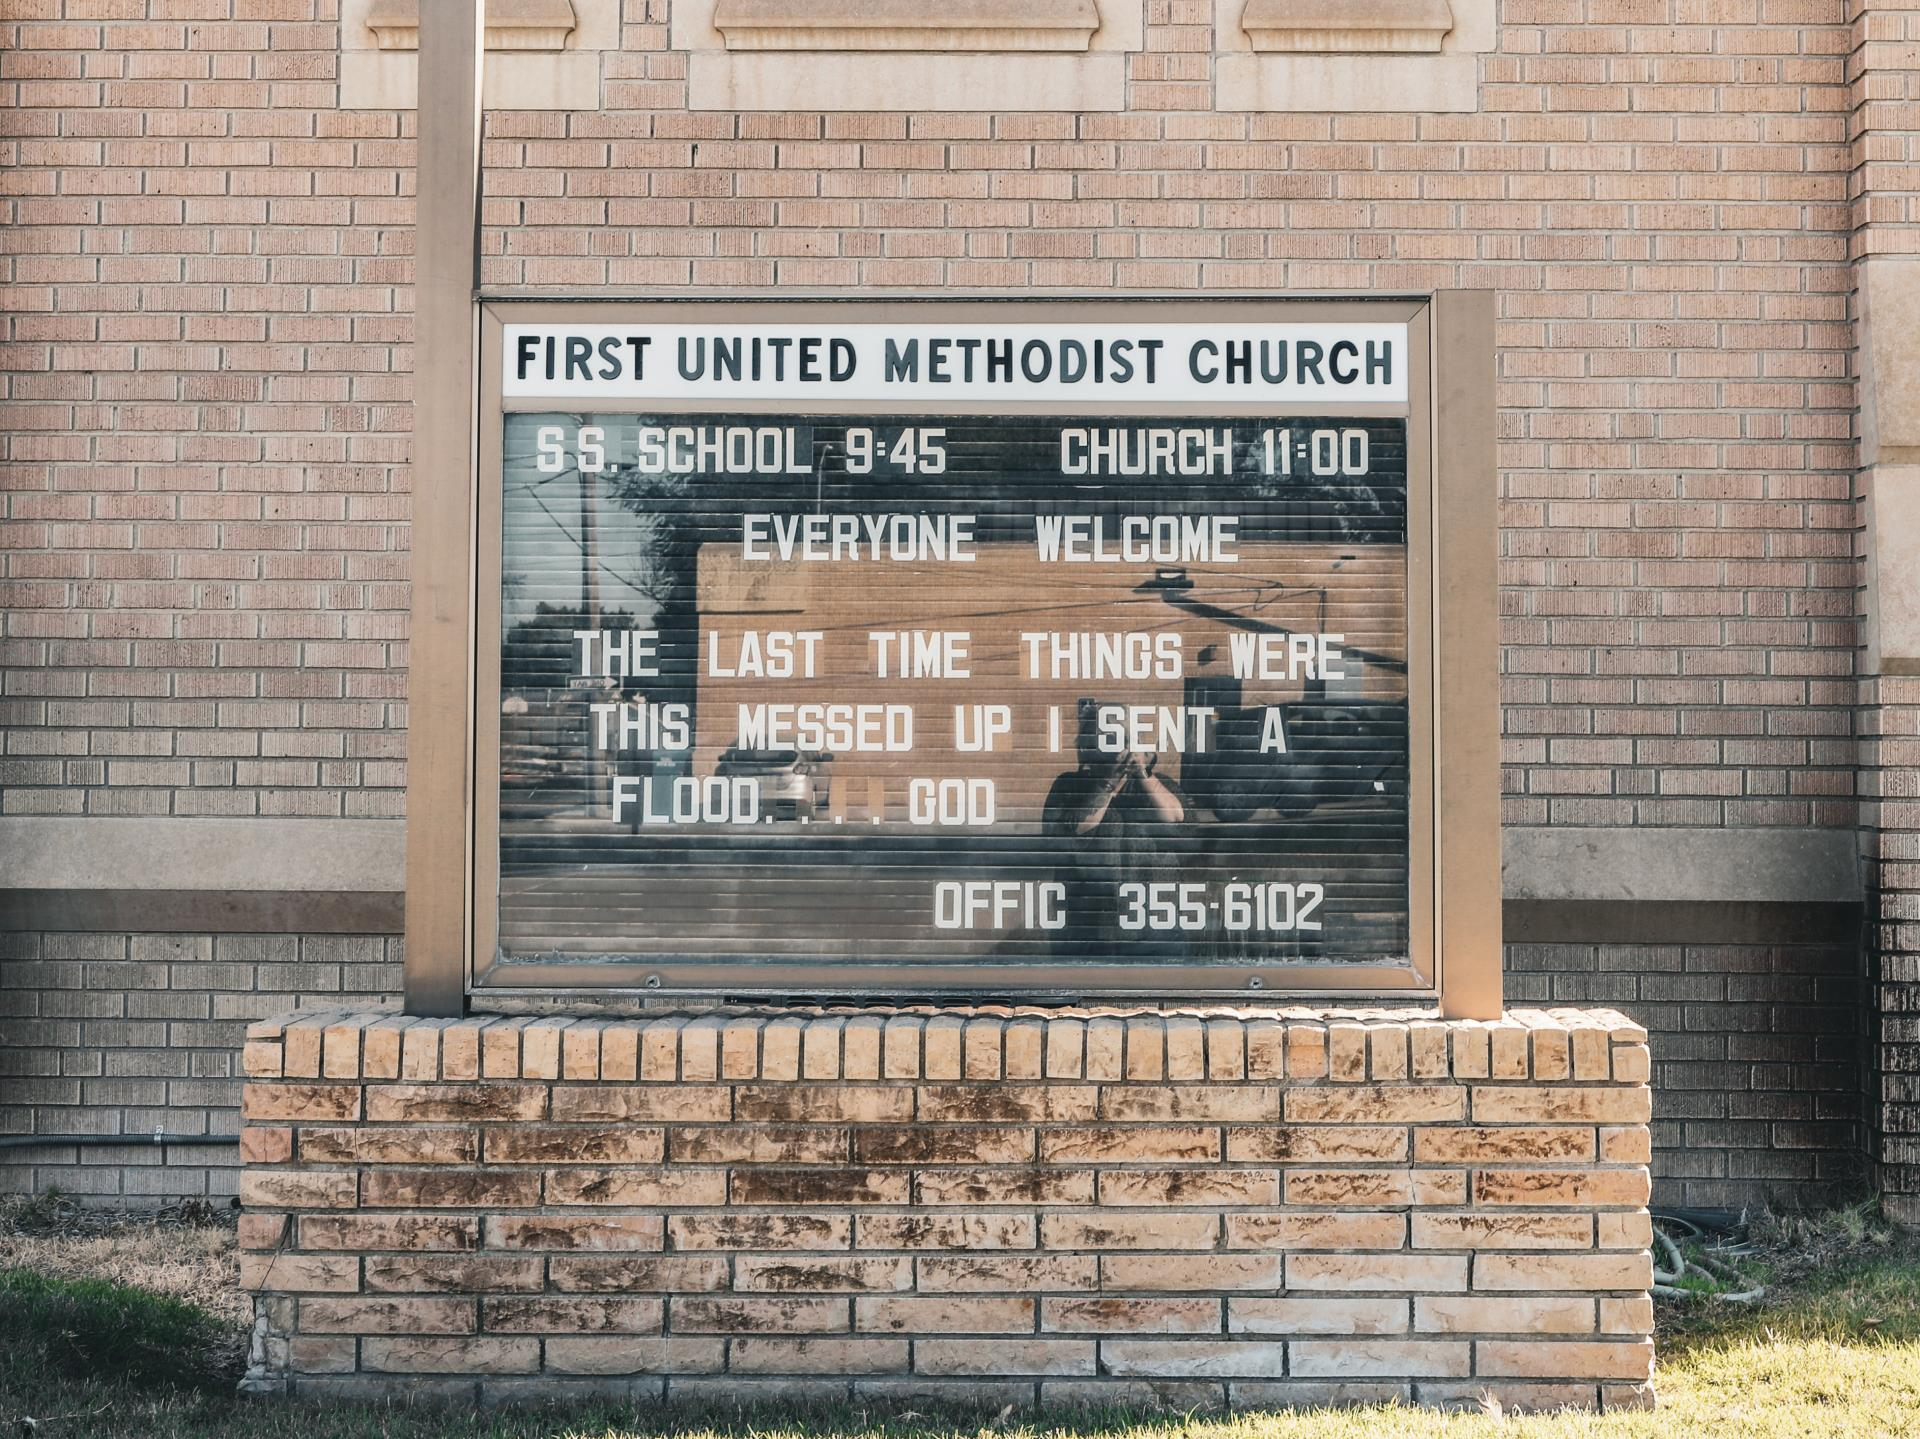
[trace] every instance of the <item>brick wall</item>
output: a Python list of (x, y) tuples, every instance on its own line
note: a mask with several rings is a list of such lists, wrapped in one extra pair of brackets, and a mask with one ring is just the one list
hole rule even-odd
[(400, 813), (404, 727), (412, 146), (397, 115), (337, 112), (332, 0), (43, 4), (8, 7), (0, 53), (0, 227), (6, 316), (0, 342), (0, 729), (0, 814), (386, 816)]
[[(399, 986), (399, 941), (377, 936), (102, 934), (0, 935), (0, 1133), (236, 1135), (239, 1129), (240, 1049), (248, 1023), (305, 1004), (371, 1008), (392, 1003)], [(165, 1148), (51, 1146), (0, 1151), (0, 1193), (61, 1192), (102, 1203), (146, 1204), (186, 1196), (230, 1197), (238, 1182), (234, 1148), (188, 1145)]]
[[(690, 113), (659, 5), (630, 0), (598, 112), (497, 112), (488, 119), (485, 283), (492, 289), (1007, 287), (1086, 292), (1490, 287), (1500, 291), (1509, 821), (1553, 824), (1850, 825), (1854, 622), (1846, 7), (1838, 0), (1767, 6), (1675, 0), (1506, 0), (1477, 115), (1242, 115), (1210, 110), (1211, 8), (1201, 0), (1153, 0), (1125, 114), (887, 115)], [(0, 581), (4, 813), (394, 815), (401, 781), (410, 351), (411, 116), (337, 109), (338, 29), (319, 0), (203, 0), (191, 7), (40, 0), (0, 49), (6, 332), (0, 351)]]
[[(1850, 240), (1890, 230), (1849, 184), (1891, 185), (1899, 116), (1852, 84), (1872, 28), (1838, 0), (1505, 0), (1476, 115), (1229, 114), (1211, 110), (1212, 7), (1203, 0), (1152, 0), (1124, 114), (693, 114), (661, 0), (625, 0), (622, 54), (609, 57), (599, 112), (494, 112), (487, 122), (486, 284), (493, 290), (1024, 288), (1050, 292), (1487, 288), (1499, 291), (1505, 718), (1511, 824), (1851, 826), (1856, 585)], [(397, 816), (403, 783), (413, 188), (410, 114), (340, 110), (333, 0), (32, 0), (0, 26), (0, 814)], [(230, 1024), (269, 994), (324, 997), (333, 959), (283, 991), (284, 960), (223, 959), (261, 941), (198, 939), (156, 992), (139, 938), (10, 937), (0, 970), (10, 1044), (6, 1123), (86, 1128), (210, 1123), (197, 1100), (230, 1096)], [(1688, 1149), (1684, 1197), (1814, 1192), (1834, 1175), (1844, 1124), (1828, 1038), (1792, 999), (1743, 1001), (1742, 1024), (1661, 992), (1696, 952), (1603, 955), (1569, 947), (1541, 957), (1557, 1000), (1610, 972), (1663, 1033), (1664, 1145)], [(209, 1182), (196, 1161), (113, 1180), (118, 1150), (5, 1168), (5, 1182), (131, 1193)], [(1771, 964), (1782, 994), (1839, 982), (1833, 956), (1781, 952)], [(1908, 1000), (1882, 983), (1890, 1036)], [(58, 1031), (79, 1045), (59, 1056), (36, 1037)], [(1722, 981), (1755, 992), (1740, 959)]]
[(945, 1015), (893, 1012), (626, 1022), (377, 1022), (336, 1014), (254, 1027), (248, 1038), (242, 1281), (260, 1293), (255, 1389), (497, 1399), (523, 1395), (932, 1399), (1210, 1407), (1397, 1398), (1444, 1404), (1494, 1392), (1510, 1407), (1639, 1406), (1652, 1398), (1645, 1031), (1609, 1011), (1522, 1011), (1500, 1025), (1397, 1020), (1393, 1014)]
[[(1513, 945), (1507, 950), (1509, 1003), (1544, 1006), (1599, 1005), (1622, 1011), (1648, 1030), (1654, 1059), (1653, 1175), (1655, 1199), (1666, 1206), (1815, 1208), (1853, 1196), (1866, 1180), (1865, 1020), (1857, 951), (1840, 947)], [(239, 1045), (248, 1022), (301, 1007), (370, 1010), (394, 1004), (398, 988), (399, 942), (375, 936), (0, 935), (0, 1132), (238, 1133)], [(236, 1151), (185, 1146), (166, 1152), (113, 1148), (0, 1151), (0, 1193), (63, 1192), (109, 1202), (235, 1193)], [(1884, 1035), (1905, 1035), (1904, 989), (1885, 989)], [(1899, 1092), (1880, 1110), (1879, 1130), (1900, 1144)]]
[(1872, 1060), (1859, 946), (1837, 943), (1826, 945), (1512, 945), (1507, 950), (1508, 1004), (1605, 1005), (1628, 1014), (1652, 1035), (1656, 1198), (1663, 1205), (1741, 1210), (1757, 1204), (1812, 1209), (1853, 1199), (1868, 1183), (1865, 1087)]
[(1889, 1209), (1908, 1224), (1920, 1224), (1920, 681), (1907, 677), (1880, 679), (1868, 688), (1869, 707), (1863, 714), (1863, 731), (1867, 738), (1863, 781), (1871, 818), (1869, 836), (1873, 869), (1870, 1008), (1876, 1069), (1867, 1107), (1874, 1153), (1880, 1160), (1876, 1177)]

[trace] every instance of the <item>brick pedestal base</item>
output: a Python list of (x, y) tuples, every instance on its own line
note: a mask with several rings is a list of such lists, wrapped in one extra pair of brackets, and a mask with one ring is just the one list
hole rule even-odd
[(247, 1043), (243, 1281), (259, 1293), (252, 1390), (432, 1395), (488, 1401), (585, 1395), (1225, 1406), (1402, 1400), (1447, 1404), (1494, 1392), (1507, 1407), (1651, 1403), (1648, 1054), (1644, 1031), (1613, 1011), (1518, 1011), (1499, 1023), (1446, 1022), (1389, 1011), (943, 1013), (925, 1010), (589, 1021), (521, 1018), (446, 1022), (334, 1013), (254, 1026)]

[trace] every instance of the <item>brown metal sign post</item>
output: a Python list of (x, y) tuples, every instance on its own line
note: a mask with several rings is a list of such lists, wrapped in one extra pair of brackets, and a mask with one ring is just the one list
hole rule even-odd
[(1451, 291), (1432, 297), (1433, 353), (1446, 359), (1433, 367), (1432, 421), (1436, 476), (1434, 535), (1436, 645), (1441, 657), (1436, 678), (1436, 893), (1439, 899), (1439, 946), (1446, 957), (1439, 1001), (1445, 1018), (1498, 1019), (1503, 1009), (1500, 723), (1497, 623), (1498, 480), (1495, 435), (1495, 309), (1492, 291)]
[(417, 118), (415, 385), (407, 794), (404, 997), (408, 1014), (443, 1018), (464, 1013), (470, 858), (474, 465), (483, 0), (448, 0), (422, 7)]

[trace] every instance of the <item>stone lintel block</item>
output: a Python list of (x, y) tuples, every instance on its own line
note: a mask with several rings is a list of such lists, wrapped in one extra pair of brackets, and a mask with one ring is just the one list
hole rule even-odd
[[(483, 93), (487, 107), (497, 109), (579, 109), (598, 92), (604, 53), (620, 49), (620, 0), (488, 0), (483, 38), (486, 55)], [(420, 6), (433, 0), (342, 0), (340, 6), (339, 94), (342, 109), (411, 109), (416, 104), (419, 19)]]
[[(1906, 462), (1891, 463), (1892, 446), (1882, 448), (1880, 461), (1865, 474), (1866, 628), (1866, 671), (1871, 674), (1920, 675), (1920, 419), (1915, 419), (1911, 445), (1899, 447)], [(1911, 406), (1920, 413), (1920, 378), (1893, 376), (1883, 380), (1880, 389), (1903, 388), (1912, 393)], [(1920, 330), (1905, 336), (1903, 343), (1916, 347), (1916, 353), (1902, 362), (1920, 364)], [(1914, 274), (1920, 277), (1920, 260), (1914, 261)]]
[(1449, 0), (1247, 0), (1240, 20), (1254, 51), (1355, 52), (1437, 52), (1454, 22)]
[(949, 0), (932, 8), (915, 0), (719, 0), (713, 7), (712, 25), (724, 38), (727, 50), (874, 51), (1085, 51), (1101, 22), (1095, 0)]

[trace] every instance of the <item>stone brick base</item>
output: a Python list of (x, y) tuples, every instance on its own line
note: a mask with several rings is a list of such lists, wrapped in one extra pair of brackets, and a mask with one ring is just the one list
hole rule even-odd
[(1649, 1060), (1645, 1031), (1613, 1011), (1516, 1011), (1499, 1023), (1444, 1022), (1402, 1011), (852, 1011), (625, 1020), (477, 1019), (456, 1022), (331, 1013), (254, 1026), (246, 1046), (243, 1281), (258, 1293), (254, 1391), (426, 1395), (491, 1402), (570, 1396), (1246, 1407), (1383, 1400), (1452, 1404), (1493, 1392), (1507, 1407), (1650, 1404)]

